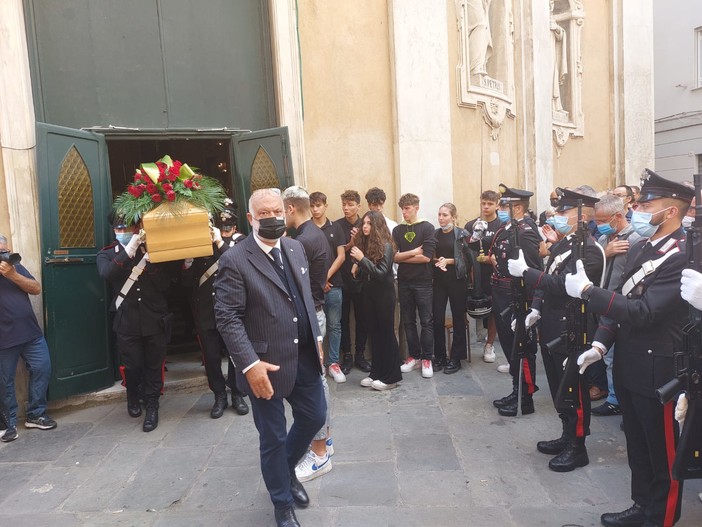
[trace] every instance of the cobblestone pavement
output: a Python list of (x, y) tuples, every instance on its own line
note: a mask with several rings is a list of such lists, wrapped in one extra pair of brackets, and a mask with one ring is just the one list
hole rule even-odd
[[(330, 380), (333, 402), (334, 469), (329, 474), (305, 484), (313, 505), (297, 514), (303, 526), (405, 526), (598, 526), (600, 513), (623, 510), (630, 505), (628, 468), (619, 417), (593, 417), (588, 445), (590, 465), (571, 473), (557, 474), (547, 468), (548, 457), (535, 451), (536, 440), (555, 438), (560, 431), (540, 365), (537, 372), (536, 414), (518, 418), (499, 417), (491, 402), (509, 391), (509, 376), (496, 372), (496, 364), (484, 364), (474, 344), (473, 362), (452, 376), (438, 373), (431, 379), (422, 379), (418, 371), (407, 374), (398, 389), (378, 393), (358, 386), (363, 374), (355, 369), (341, 386)], [(162, 399), (159, 428), (148, 434), (141, 432), (141, 420), (128, 417), (123, 400), (100, 405), (52, 412), (60, 427), (52, 431), (18, 429), (21, 437), (13, 443), (0, 444), (0, 525), (63, 526), (274, 526), (272, 508), (260, 475), (256, 432), (250, 414), (241, 418), (229, 409), (219, 421), (208, 417), (213, 395), (200, 389), (195, 393), (167, 392)], [(681, 527), (702, 526), (702, 481), (690, 481), (685, 486)]]

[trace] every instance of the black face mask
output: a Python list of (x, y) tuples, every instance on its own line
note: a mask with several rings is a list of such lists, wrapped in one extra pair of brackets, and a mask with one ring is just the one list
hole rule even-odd
[(258, 220), (259, 226), (257, 233), (259, 237), (268, 240), (276, 240), (283, 236), (286, 230), (286, 224), (284, 218), (269, 217)]

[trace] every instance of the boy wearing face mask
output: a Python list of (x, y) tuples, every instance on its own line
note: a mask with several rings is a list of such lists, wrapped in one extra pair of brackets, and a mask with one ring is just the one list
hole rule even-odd
[[(582, 220), (586, 222), (591, 218), (594, 204), (598, 201), (596, 197), (565, 189), (558, 189), (559, 199), (553, 226), (563, 237), (553, 245), (544, 272), (529, 268), (522, 257), (508, 262), (511, 276), (523, 276), (527, 285), (535, 288), (531, 311), (524, 322), (528, 328), (540, 319), (540, 340), (545, 371), (552, 397), (555, 401), (563, 373), (563, 364), (567, 357), (567, 346), (564, 344), (554, 349), (546, 349), (546, 345), (559, 338), (564, 329), (562, 320), (568, 315), (567, 305), (572, 301), (565, 291), (565, 274), (575, 270), (575, 235), (578, 224), (578, 199), (582, 202)], [(537, 449), (544, 454), (555, 456), (549, 462), (549, 469), (559, 472), (568, 472), (589, 463), (584, 437), (589, 434), (590, 412), (590, 399), (586, 379), (581, 379), (581, 409), (561, 413), (562, 433), (558, 439), (537, 442)], [(595, 240), (588, 236), (585, 241), (585, 269), (592, 280), (599, 283), (604, 265), (604, 257)], [(594, 332), (594, 319), (588, 319), (592, 324), (591, 328)]]

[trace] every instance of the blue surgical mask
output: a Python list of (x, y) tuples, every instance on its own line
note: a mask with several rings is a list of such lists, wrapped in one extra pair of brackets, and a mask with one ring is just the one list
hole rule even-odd
[(546, 219), (545, 223), (552, 227), (555, 227), (555, 221), (553, 216)]
[(650, 222), (654, 214), (637, 211), (636, 210), (632, 212), (631, 223), (632, 227), (636, 233), (643, 237), (648, 238), (652, 236), (658, 229), (659, 225), (652, 225)]
[(553, 227), (559, 232), (563, 234), (568, 234), (572, 230), (572, 226), (568, 222), (568, 217), (557, 215), (553, 217), (554, 221)]
[(510, 215), (509, 211), (498, 210), (497, 213), (498, 217), (502, 223), (504, 223), (510, 221)]
[(129, 232), (127, 233), (117, 233), (115, 234), (117, 241), (118, 241), (124, 246), (125, 246), (130, 242), (133, 235), (133, 233)]
[(611, 235), (616, 233), (616, 229), (612, 227), (609, 223), (605, 223), (607, 224), (598, 225), (597, 229), (600, 234), (600, 235), (611, 236)]

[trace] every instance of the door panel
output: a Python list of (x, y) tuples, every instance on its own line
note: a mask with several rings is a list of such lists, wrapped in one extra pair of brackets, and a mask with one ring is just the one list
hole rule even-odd
[[(246, 211), (248, 207), (248, 199), (255, 189), (276, 187), (282, 190), (294, 184), (289, 148), (288, 127), (283, 127), (252, 132), (235, 133), (232, 137), (232, 146), (235, 169), (235, 187), (238, 191), (237, 200), (240, 206), (240, 210)], [(247, 222), (240, 220), (240, 226), (247, 227)]]
[(54, 399), (92, 391), (112, 385), (114, 377), (107, 309), (108, 294), (106, 284), (98, 275), (95, 261), (97, 252), (111, 240), (110, 227), (107, 220), (111, 199), (106, 145), (103, 136), (94, 133), (37, 123), (37, 147), (38, 185), (40, 197), (44, 315), (45, 331), (52, 362), (52, 375), (49, 387), (49, 398)]

